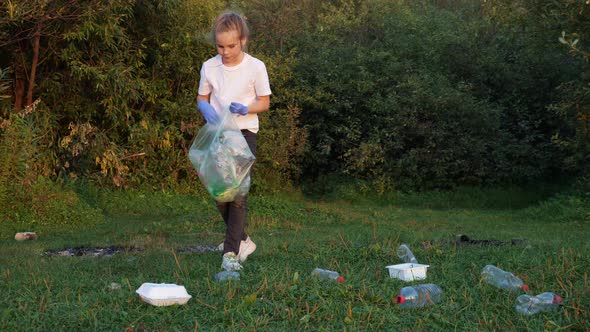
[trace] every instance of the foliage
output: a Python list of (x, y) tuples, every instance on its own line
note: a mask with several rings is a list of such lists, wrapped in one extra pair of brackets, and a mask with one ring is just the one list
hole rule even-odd
[[(586, 1), (571, 0), (546, 2), (542, 1), (523, 1), (515, 2), (500, 0), (487, 2), (487, 10), (492, 12), (491, 17), (506, 26), (514, 25), (514, 18), (507, 20), (501, 17), (511, 17), (508, 13), (522, 12), (528, 23), (542, 32), (548, 41), (552, 41), (556, 39), (568, 48), (561, 51), (568, 51), (574, 57), (566, 62), (570, 68), (581, 74), (574, 79), (563, 78), (555, 90), (556, 98), (546, 106), (561, 118), (562, 123), (560, 128), (555, 133), (552, 139), (554, 145), (565, 151), (563, 167), (571, 172), (581, 174), (580, 179), (583, 187), (588, 185), (586, 178), (590, 171), (588, 167), (590, 163), (590, 64), (590, 4)], [(564, 60), (557, 65), (564, 64)]]
[(53, 180), (63, 174), (56, 166), (55, 154), (46, 152), (56, 145), (55, 123), (51, 113), (43, 103), (37, 102), (16, 113), (12, 113), (9, 118), (3, 121), (0, 127), (0, 219), (4, 235), (27, 229), (33, 229), (43, 231), (50, 227), (61, 227), (65, 232), (96, 224), (102, 221), (102, 215), (95, 209), (91, 207), (61, 180)]
[[(378, 177), (392, 179), (399, 188), (444, 188), (456, 185), (496, 182), (523, 182), (546, 177), (562, 167), (555, 161), (562, 159), (563, 150), (551, 143), (551, 138), (560, 127), (557, 116), (545, 108), (555, 99), (553, 91), (564, 79), (576, 77), (572, 69), (564, 74), (554, 69), (554, 63), (566, 58), (556, 49), (539, 58), (538, 53), (544, 45), (536, 35), (523, 36), (510, 30), (502, 30), (476, 17), (464, 17), (464, 13), (441, 10), (425, 5), (390, 4), (379, 8), (380, 12), (365, 3), (345, 1), (325, 6), (326, 18), (319, 19), (320, 24), (300, 41), (306, 53), (297, 70), (302, 78), (309, 98), (303, 100), (304, 122), (311, 139), (304, 165), (305, 172), (316, 175), (337, 172), (368, 179)], [(313, 45), (331, 45), (318, 48)]]
[(0, 183), (7, 185), (23, 186), (24, 190), (33, 186), (38, 176), (50, 177), (56, 175), (55, 168), (55, 156), (47, 152), (55, 143), (55, 123), (51, 113), (44, 104), (39, 101), (16, 113), (11, 113), (8, 118), (3, 120), (0, 126)]
[(300, 166), (304, 151), (308, 143), (306, 130), (300, 126), (302, 111), (297, 100), (301, 99), (304, 94), (302, 90), (296, 88), (296, 78), (294, 74), (294, 69), (298, 61), (294, 54), (284, 54), (277, 53), (271, 56), (261, 56), (262, 60), (266, 63), (273, 89), (272, 104), (272, 109), (259, 116), (261, 129), (258, 134), (258, 142), (256, 168), (257, 175), (254, 177), (256, 186), (266, 191), (276, 190), (290, 184), (292, 180), (297, 180), (301, 174)]
[[(381, 192), (393, 187), (407, 190), (490, 184), (518, 184), (588, 173), (589, 145), (587, 31), (588, 4), (578, 1), (551, 2), (537, 1), (393, 1), (378, 0), (282, 1), (128, 0), (83, 2), (27, 0), (3, 2), (0, 17), (0, 96), (11, 95), (11, 106), (2, 98), (2, 120), (8, 120), (28, 92), (47, 105), (51, 142), (38, 158), (51, 161), (49, 177), (87, 178), (102, 186), (199, 192), (200, 184), (186, 157), (190, 141), (204, 121), (195, 109), (200, 64), (216, 52), (209, 38), (211, 22), (221, 10), (232, 7), (245, 14), (252, 29), (249, 52), (266, 62), (273, 92), (271, 110), (260, 115), (259, 150), (253, 192), (268, 192), (329, 175), (350, 177), (370, 182)], [(14, 146), (24, 145), (27, 141), (13, 141)]]
[(569, 124), (570, 135), (565, 137), (561, 136), (556, 137), (556, 142), (564, 146), (570, 153), (566, 166), (581, 170), (580, 185), (585, 192), (589, 192), (590, 186), (590, 141), (590, 3), (577, 1), (555, 2), (545, 10), (544, 14), (560, 25), (563, 29), (559, 38), (559, 42), (566, 45), (573, 56), (584, 59), (583, 63), (578, 64), (578, 68), (583, 74), (580, 80), (565, 82), (560, 86), (559, 91), (561, 97), (560, 101), (550, 106)]

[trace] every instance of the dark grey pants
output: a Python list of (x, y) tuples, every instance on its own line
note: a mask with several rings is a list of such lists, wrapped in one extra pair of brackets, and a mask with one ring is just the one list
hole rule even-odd
[[(239, 251), (240, 241), (248, 239), (245, 230), (247, 215), (247, 195), (230, 202), (223, 203), (217, 202), (217, 207), (226, 225), (226, 234), (224, 244), (224, 249), (223, 253), (231, 252), (238, 253)], [(242, 132), (252, 153), (256, 156), (256, 134), (248, 130), (242, 130)], [(253, 165), (250, 171), (251, 182), (252, 182), (253, 170)]]

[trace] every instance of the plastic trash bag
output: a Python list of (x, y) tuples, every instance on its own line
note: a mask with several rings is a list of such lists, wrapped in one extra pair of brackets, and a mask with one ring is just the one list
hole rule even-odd
[(255, 158), (242, 134), (229, 111), (225, 111), (219, 124), (207, 124), (200, 129), (189, 150), (189, 159), (196, 170), (200, 180), (215, 200), (219, 202), (232, 202), (238, 197), (246, 195), (250, 187), (250, 180), (249, 171), (254, 163)]

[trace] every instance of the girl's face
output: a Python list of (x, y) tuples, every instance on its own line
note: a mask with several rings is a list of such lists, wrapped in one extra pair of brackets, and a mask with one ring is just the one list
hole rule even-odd
[(221, 32), (217, 33), (215, 37), (216, 41), (216, 48), (219, 55), (221, 55), (223, 64), (227, 66), (233, 66), (237, 65), (242, 61), (243, 57), (242, 47), (246, 42), (246, 38), (240, 39), (238, 32), (234, 30), (234, 31)]

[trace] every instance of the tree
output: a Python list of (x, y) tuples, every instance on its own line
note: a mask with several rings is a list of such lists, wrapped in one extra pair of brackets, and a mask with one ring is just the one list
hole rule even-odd
[(97, 13), (90, 10), (98, 5), (99, 1), (81, 2), (74, 0), (49, 1), (45, 0), (25, 0), (17, 2), (9, 1), (3, 2), (0, 15), (0, 25), (2, 29), (0, 44), (0, 48), (9, 48), (7, 59), (9, 63), (2, 63), (13, 68), (14, 78), (14, 107), (16, 111), (33, 103), (39, 66), (57, 53), (59, 42), (63, 41), (63, 33), (82, 18)]

